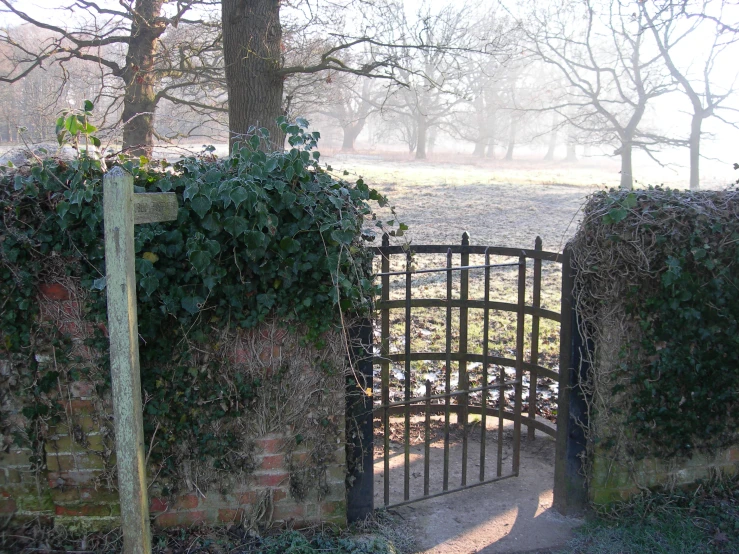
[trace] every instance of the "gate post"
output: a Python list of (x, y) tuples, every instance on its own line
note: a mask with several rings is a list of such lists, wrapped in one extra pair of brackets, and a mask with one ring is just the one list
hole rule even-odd
[(367, 394), (367, 389), (372, 390), (373, 381), (372, 341), (373, 337), (372, 318), (368, 317), (356, 321), (349, 330), (351, 345), (351, 357), (355, 375), (349, 376), (347, 381), (346, 398), (346, 442), (348, 473), (347, 482), (347, 522), (363, 520), (373, 513), (374, 498), (373, 451), (373, 397)]
[(574, 275), (571, 246), (568, 242), (563, 252), (559, 381), (554, 485), (553, 498), (554, 508), (563, 515), (574, 515), (583, 513), (587, 507), (587, 492), (585, 478), (582, 471), (582, 457), (585, 452), (586, 441), (582, 425), (587, 424), (587, 407), (580, 384), (587, 374), (586, 359), (582, 358), (583, 343), (578, 327), (578, 320), (573, 297)]

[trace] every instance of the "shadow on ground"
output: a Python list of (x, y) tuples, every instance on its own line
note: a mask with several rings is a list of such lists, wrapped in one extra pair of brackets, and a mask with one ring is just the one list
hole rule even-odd
[[(434, 554), (546, 552), (550, 549), (562, 546), (571, 538), (573, 529), (583, 522), (579, 519), (563, 517), (552, 509), (554, 440), (539, 433), (534, 441), (528, 441), (524, 433), (521, 443), (520, 475), (497, 482), (391, 509), (405, 530), (415, 538), (418, 552)], [(402, 501), (404, 489), (404, 452), (401, 443), (392, 442), (390, 452), (390, 504)], [(424, 468), (424, 444), (417, 436), (410, 449), (409, 484), (410, 499), (423, 496)], [(429, 486), (431, 494), (442, 490), (444, 448), (442, 440), (431, 443)], [(480, 427), (470, 432), (468, 451), (468, 484), (478, 482), (480, 470)], [(459, 430), (452, 434), (454, 442), (450, 445), (449, 488), (455, 488), (461, 484), (462, 451)], [(486, 432), (486, 451), (485, 478), (495, 477), (498, 458), (498, 431), (494, 429)], [(375, 473), (375, 507), (383, 507), (384, 485), (383, 457), (381, 440), (376, 440)], [(512, 427), (510, 423), (505, 426), (502, 453), (503, 477), (512, 473)]]

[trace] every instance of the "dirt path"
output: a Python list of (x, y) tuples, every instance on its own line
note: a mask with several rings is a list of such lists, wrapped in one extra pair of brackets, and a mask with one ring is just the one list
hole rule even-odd
[[(400, 525), (416, 539), (416, 552), (428, 554), (513, 553), (545, 551), (564, 545), (571, 536), (572, 529), (582, 523), (581, 519), (563, 517), (552, 509), (554, 440), (539, 433), (533, 443), (522, 439), (520, 475), (467, 490), (391, 509), (391, 513), (397, 515)], [(390, 461), (390, 503), (403, 501), (404, 456), (401, 443), (392, 442)], [(409, 475), (411, 498), (422, 495), (424, 476), (424, 444), (417, 438), (413, 442)], [(443, 441), (437, 439), (430, 447), (430, 494), (441, 491), (443, 475)], [(449, 488), (461, 484), (461, 448), (459, 430), (454, 429), (450, 455)], [(480, 428), (471, 431), (468, 454), (468, 483), (475, 483), (479, 479)], [(495, 476), (497, 461), (497, 430), (493, 429), (486, 434), (486, 479)], [(382, 447), (376, 449), (375, 476), (375, 506), (382, 506), (384, 477)], [(504, 428), (502, 476), (511, 474), (512, 426), (509, 422)], [(376, 437), (376, 444), (381, 442), (381, 438)]]

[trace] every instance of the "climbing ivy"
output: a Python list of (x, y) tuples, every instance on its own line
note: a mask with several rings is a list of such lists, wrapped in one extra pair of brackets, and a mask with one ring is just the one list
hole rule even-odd
[(739, 410), (739, 192), (732, 190), (717, 192), (691, 192), (654, 188), (635, 192), (614, 191), (598, 193), (590, 200), (576, 246), (580, 293), (579, 309), (584, 325), (602, 335), (614, 336), (601, 327), (618, 325), (617, 317), (604, 317), (621, 305), (627, 315), (620, 330), (626, 338), (610, 398), (604, 397), (601, 403), (624, 415), (626, 433), (634, 437), (628, 447), (635, 455), (689, 456), (698, 451), (713, 451), (736, 442)]
[[(224, 160), (213, 155), (213, 148), (174, 163), (121, 157), (104, 160), (83, 153), (73, 161), (46, 156), (24, 167), (0, 169), (0, 316), (3, 357), (11, 359), (18, 375), (9, 383), (15, 394), (27, 395), (24, 414), (34, 421), (52, 422), (59, 413), (51, 396), (62, 366), (71, 380), (86, 378), (84, 364), (68, 364), (69, 340), (57, 329), (51, 332), (39, 325), (37, 298), (43, 283), (73, 282), (84, 298), (85, 320), (97, 325), (87, 343), (99, 353), (99, 392), (108, 388), (103, 231), (102, 181), (106, 166), (119, 165), (133, 175), (136, 192), (175, 192), (180, 206), (176, 221), (135, 226), (135, 245), (142, 384), (145, 394), (147, 445), (152, 444), (151, 460), (173, 465), (169, 454), (175, 443), (187, 439), (200, 459), (213, 459), (216, 468), (231, 469), (248, 462), (232, 455), (239, 442), (226, 423), (248, 410), (262, 383), (228, 370), (228, 362), (219, 349), (217, 333), (255, 326), (269, 317), (292, 329), (299, 326), (307, 333), (306, 340), (320, 346), (321, 335), (339, 322), (339, 312), (364, 312), (374, 291), (371, 279), (371, 250), (362, 246), (363, 225), (375, 218), (369, 203), (385, 204), (386, 199), (359, 179), (352, 183), (333, 176), (331, 168), (322, 166), (317, 145), (319, 132), (308, 132), (305, 120), (292, 123), (282, 119), (279, 123), (291, 146), (285, 151), (264, 152), (267, 130), (256, 130)], [(53, 369), (37, 362), (41, 347), (54, 346), (57, 365)], [(225, 430), (216, 436), (212, 431), (214, 421)]]

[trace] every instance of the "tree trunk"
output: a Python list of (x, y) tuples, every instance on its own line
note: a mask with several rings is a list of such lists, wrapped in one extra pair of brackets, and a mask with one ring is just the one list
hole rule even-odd
[(488, 140), (487, 145), (486, 157), (490, 159), (495, 159), (495, 142), (494, 138), (490, 137)]
[(568, 162), (576, 162), (578, 161), (576, 148), (576, 144), (573, 142), (567, 142), (567, 151), (565, 161)]
[(123, 148), (130, 154), (136, 156), (145, 155), (151, 157), (154, 141), (153, 127), (156, 104), (155, 90), (158, 80), (154, 70), (157, 41), (166, 28), (165, 22), (159, 20), (163, 0), (137, 0), (132, 21), (128, 51), (126, 57), (126, 64), (122, 76), (124, 83), (124, 95), (122, 119), (123, 123)]
[(365, 126), (366, 116), (350, 124), (342, 126), (343, 134), (342, 151), (354, 151), (354, 143)]
[(279, 18), (280, 0), (222, 0), (222, 21), (225, 70), (229, 107), (229, 125), (230, 141), (232, 145), (243, 138), (256, 128), (265, 128), (269, 131), (272, 147), (279, 149), (284, 147), (284, 136), (275, 120), (283, 114), (282, 101), (284, 78), (279, 72), (282, 66), (281, 48), (282, 40), (282, 31)]
[(549, 138), (548, 150), (544, 158), (545, 161), (553, 161), (557, 145), (557, 139), (558, 131), (557, 126), (558, 120), (557, 113), (553, 111), (552, 116), (552, 129)]
[(428, 128), (428, 124), (426, 116), (419, 114), (417, 117), (418, 132), (417, 130), (417, 142), (415, 159), (426, 159), (426, 152)]
[(703, 113), (694, 113), (691, 122), (691, 131), (689, 139), (690, 159), (690, 190), (700, 190), (700, 175), (699, 171), (700, 155), (701, 125), (702, 127)]
[(513, 154), (515, 146), (516, 137), (517, 129), (517, 121), (515, 118), (511, 118), (510, 124), (508, 145), (505, 157), (505, 160), (509, 161), (513, 161)]
[(474, 148), (473, 156), (482, 158), (485, 154), (486, 144), (486, 140), (483, 138), (476, 140)]
[(621, 163), (621, 176), (620, 187), (621, 189), (632, 190), (633, 188), (632, 150), (632, 145), (629, 139), (623, 142), (623, 143), (620, 149)]

